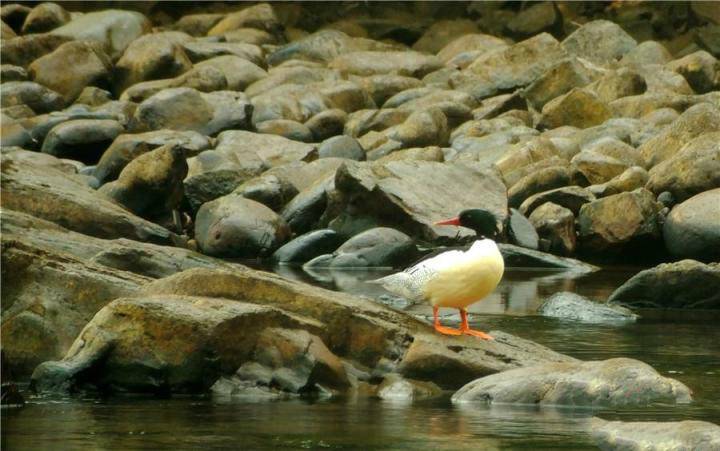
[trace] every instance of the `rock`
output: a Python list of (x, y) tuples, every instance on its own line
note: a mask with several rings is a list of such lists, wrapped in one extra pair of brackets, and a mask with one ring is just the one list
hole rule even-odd
[(320, 260), (316, 263), (309, 262), (307, 266), (318, 267), (318, 263), (322, 261), (323, 265), (336, 268), (341, 267), (397, 267), (407, 265), (418, 257), (417, 250), (412, 239), (403, 233), (396, 230), (384, 227), (378, 227), (364, 231), (345, 242), (332, 254), (332, 258)]
[(263, 52), (261, 48), (255, 45), (236, 42), (232, 43), (226, 42), (196, 41), (191, 41), (183, 44), (185, 52), (193, 63), (197, 63), (220, 56), (229, 55), (240, 57), (258, 66), (263, 67), (264, 63)]
[(357, 81), (363, 89), (369, 93), (375, 103), (379, 106), (383, 105), (386, 101), (397, 94), (410, 89), (419, 88), (424, 84), (419, 80), (409, 76), (390, 74), (382, 74), (365, 77), (357, 77)]
[(86, 86), (80, 93), (75, 102), (78, 104), (83, 104), (92, 107), (96, 107), (112, 101), (112, 95), (110, 92), (103, 89), (92, 86)]
[(440, 20), (432, 24), (425, 32), (412, 46), (413, 50), (432, 54), (436, 54), (452, 41), (461, 36), (479, 32), (477, 25), (473, 21), (466, 19), (459, 19), (455, 20)]
[(581, 249), (587, 252), (604, 253), (612, 253), (637, 251), (645, 245), (655, 242), (661, 235), (659, 213), (662, 207), (655, 199), (655, 195), (642, 188), (635, 191), (617, 194), (593, 201), (582, 206), (578, 216), (578, 230)]
[(450, 42), (436, 54), (446, 65), (454, 65), (463, 69), (473, 62), (474, 59), (492, 50), (508, 48), (508, 44), (503, 40), (497, 37), (486, 34), (471, 33), (458, 37)]
[(689, 403), (691, 399), (691, 390), (677, 380), (663, 377), (647, 364), (636, 360), (625, 358), (615, 358), (602, 361), (545, 364), (534, 367), (516, 369), (478, 379), (463, 387), (453, 395), (452, 401), (457, 404), (480, 401), (487, 403), (504, 403), (538, 405), (591, 406), (616, 408), (621, 407), (637, 407), (651, 405), (657, 403)]
[[(6, 234), (5, 210), (3, 210), (2, 281), (4, 291), (2, 323), (3, 352), (14, 369), (22, 376), (28, 376), (35, 366), (44, 361), (61, 357), (68, 349), (79, 332), (98, 310), (115, 298), (135, 294), (140, 286), (150, 279), (120, 270), (112, 270), (100, 264), (84, 261), (60, 250), (50, 251), (34, 244), (22, 235), (32, 233), (25, 229), (19, 234)], [(5, 201), (9, 194), (3, 185), (4, 208), (10, 203)]]
[(720, 57), (720, 38), (720, 25), (709, 25), (698, 29), (695, 39), (700, 46), (705, 49), (716, 57)]
[(555, 26), (559, 25), (558, 22), (561, 17), (552, 2), (538, 2), (520, 12), (511, 20), (507, 24), (507, 29), (515, 35), (526, 37), (534, 35), (543, 31), (547, 31)]
[(365, 159), (365, 152), (355, 138), (343, 135), (339, 135), (328, 139), (322, 142), (318, 148), (318, 157), (321, 158), (331, 157), (344, 158), (357, 161), (361, 161)]
[(151, 24), (145, 16), (139, 12), (109, 9), (103, 11), (89, 12), (75, 18), (68, 23), (52, 30), (51, 34), (77, 40), (87, 40), (98, 41), (103, 45), (105, 52), (113, 58), (119, 57), (132, 41), (151, 30)]
[(236, 195), (231, 194), (203, 204), (197, 212), (195, 227), (195, 237), (202, 252), (207, 255), (246, 258), (252, 258), (269, 255), (289, 238), (289, 228), (283, 219), (267, 207), (255, 201)]
[(629, 164), (611, 156), (591, 150), (583, 150), (572, 158), (571, 162), (591, 184), (599, 184), (607, 182), (623, 173), (629, 168)]
[(240, 162), (244, 160), (260, 159), (264, 169), (298, 161), (314, 161), (317, 157), (317, 151), (314, 145), (295, 141), (279, 136), (267, 135), (237, 130), (229, 130), (218, 135), (215, 152), (227, 155)]
[(416, 400), (420, 400), (437, 397), (442, 394), (442, 389), (434, 383), (430, 382), (415, 381), (411, 379), (406, 379), (399, 375), (395, 374), (388, 374), (378, 388), (377, 397), (386, 401), (401, 402), (410, 402)]
[(204, 14), (191, 14), (182, 16), (173, 26), (174, 29), (189, 34), (189, 35), (199, 37), (206, 36), (209, 30), (225, 17), (225, 15), (220, 13), (206, 13)]
[(283, 28), (273, 8), (273, 6), (267, 3), (263, 3), (247, 7), (237, 12), (227, 15), (212, 28), (207, 33), (208, 36), (220, 36), (230, 31), (245, 27), (256, 28), (275, 34), (282, 32)]
[(525, 88), (522, 92), (525, 99), (537, 110), (542, 110), (543, 106), (552, 100), (566, 93), (574, 88), (580, 88), (586, 86), (594, 79), (598, 77), (599, 71), (592, 68), (582, 60), (574, 57), (572, 58), (565, 58), (559, 61), (547, 69), (547, 71)]
[(22, 67), (9, 64), (2, 64), (0, 67), (0, 79), (3, 83), (7, 82), (16, 81), (28, 81), (28, 75), (25, 69)]
[(508, 204), (513, 207), (518, 207), (527, 199), (533, 195), (554, 189), (564, 187), (570, 185), (573, 177), (570, 171), (566, 167), (560, 166), (550, 166), (538, 170), (523, 177), (508, 190)]
[[(412, 112), (394, 109), (387, 109), (373, 110), (365, 109), (356, 111), (348, 115), (343, 134), (345, 134), (356, 138), (365, 136), (372, 131), (382, 131), (396, 125), (402, 124), (409, 116)], [(384, 137), (386, 135), (378, 135)]]
[(630, 166), (643, 166), (643, 159), (638, 153), (635, 148), (619, 139), (611, 136), (606, 136), (590, 142), (582, 147), (582, 151), (589, 152), (610, 157)]
[(184, 51), (182, 44), (189, 41), (191, 37), (184, 33), (171, 31), (146, 35), (132, 41), (116, 64), (114, 74), (114, 91), (118, 96), (129, 87), (138, 83), (151, 80), (173, 78), (184, 73), (193, 67), (192, 63)]
[(123, 132), (123, 127), (117, 121), (109, 120), (78, 119), (61, 123), (52, 128), (45, 138), (42, 147), (42, 152), (62, 158), (75, 159), (90, 164), (95, 163), (118, 135)]
[(538, 235), (533, 224), (523, 215), (517, 210), (511, 207), (508, 228), (508, 232), (514, 243), (522, 247), (537, 250), (538, 248)]
[(193, 68), (175, 78), (142, 82), (134, 85), (125, 90), (119, 100), (129, 101), (139, 103), (159, 92), (167, 89), (184, 87), (194, 89), (200, 92), (206, 92), (221, 91), (227, 89), (227, 80), (221, 71), (212, 67), (201, 67), (197, 68)]
[(339, 109), (329, 109), (316, 114), (306, 121), (305, 124), (310, 130), (313, 136), (313, 142), (319, 142), (337, 135), (343, 134), (343, 130), (348, 117), (347, 113)]
[(591, 428), (591, 435), (596, 445), (603, 450), (622, 449), (630, 450), (653, 449), (681, 449), (704, 450), (709, 451), (720, 447), (720, 427), (715, 424), (703, 421), (645, 422), (606, 421), (599, 418), (593, 418), (590, 424)]
[(3, 22), (18, 32), (20, 32), (22, 26), (27, 16), (32, 10), (30, 7), (19, 4), (5, 4), (0, 9), (0, 16)]
[(298, 194), (298, 190), (290, 181), (273, 174), (265, 173), (257, 177), (253, 178), (244, 182), (237, 187), (233, 192), (249, 199), (254, 200), (263, 204), (277, 212), (281, 211), (286, 204)]
[(328, 197), (328, 193), (334, 189), (334, 174), (328, 174), (299, 192), (281, 211), (281, 215), (290, 227), (293, 233), (298, 234), (306, 233), (319, 225), (320, 219), (327, 207)]
[(663, 230), (665, 245), (670, 254), (676, 257), (696, 258), (711, 261), (717, 261), (720, 257), (720, 232), (717, 219), (720, 212), (720, 189), (713, 189), (694, 196), (674, 207), (666, 219)]
[(720, 308), (720, 264), (716, 263), (704, 264), (694, 260), (682, 260), (677, 262), (661, 264), (653, 268), (641, 271), (626, 282), (611, 294), (607, 303), (616, 303), (634, 307), (655, 308), (715, 309)]
[(26, 105), (32, 109), (36, 114), (40, 114), (61, 109), (66, 103), (61, 95), (37, 83), (26, 81), (28, 82), (8, 82), (0, 84), (0, 96), (2, 100), (2, 107), (4, 108), (19, 105)]
[(156, 217), (164, 213), (169, 213), (178, 208), (183, 195), (183, 187), (182, 182), (187, 174), (188, 168), (185, 158), (185, 149), (179, 144), (168, 144), (141, 155), (129, 162), (120, 173), (117, 180), (103, 185), (98, 191), (139, 216), (146, 217)]
[(571, 362), (575, 360), (531, 342), (496, 331), (491, 332), (496, 339), (492, 342), (471, 340), (466, 337), (441, 337), (433, 334), (431, 328), (409, 315), (363, 299), (287, 280), (273, 274), (246, 269), (232, 271), (193, 269), (146, 285), (138, 298), (117, 300), (96, 315), (60, 363), (46, 363), (36, 370), (33, 385), (36, 391), (80, 387), (84, 384), (140, 392), (205, 392), (222, 376), (228, 377), (253, 356), (260, 333), (267, 328), (302, 329), (320, 338), (331, 352), (351, 365), (366, 368), (380, 377), (396, 368), (404, 378), (433, 382), (444, 388), (455, 388), (477, 377), (516, 367), (551, 362)]
[(619, 193), (632, 191), (646, 186), (649, 176), (646, 170), (638, 166), (632, 166), (619, 175), (604, 183), (596, 185), (589, 186), (588, 190), (594, 194), (596, 198), (600, 198)]
[(538, 309), (538, 313), (545, 316), (588, 323), (604, 324), (613, 323), (634, 322), (639, 317), (628, 309), (615, 305), (607, 305), (595, 302), (577, 294), (569, 292), (559, 292), (544, 301)]
[(330, 71), (325, 69), (313, 68), (302, 66), (283, 66), (269, 69), (267, 76), (249, 85), (245, 91), (248, 96), (253, 98), (283, 85), (307, 85), (318, 82), (338, 79), (336, 71)]
[(664, 45), (655, 41), (649, 40), (638, 44), (637, 46), (624, 55), (620, 61), (620, 64), (629, 67), (639, 67), (657, 64), (664, 64), (672, 60), (672, 56)]
[(272, 261), (279, 263), (304, 263), (311, 260), (319, 255), (333, 253), (342, 243), (342, 238), (338, 233), (331, 229), (321, 229), (306, 233), (293, 239), (275, 251), (271, 257)]
[(648, 88), (648, 82), (646, 82), (646, 78), (636, 71), (625, 68), (621, 68), (616, 70), (608, 72), (591, 84), (587, 86), (587, 89), (595, 93), (600, 101), (608, 103), (621, 98), (643, 94)]
[(395, 45), (368, 39), (351, 37), (342, 32), (335, 30), (320, 30), (301, 39), (281, 47), (267, 57), (269, 66), (277, 66), (286, 61), (294, 59), (310, 61), (317, 61), (327, 63), (332, 61), (335, 57), (353, 52), (364, 51), (384, 51), (395, 49)]
[(27, 15), (23, 24), (22, 31), (23, 34), (34, 33), (40, 33), (49, 31), (70, 21), (71, 17), (70, 13), (61, 6), (55, 3), (50, 2), (47, 2), (36, 5)]
[(519, 209), (523, 214), (529, 217), (535, 209), (547, 202), (551, 202), (560, 206), (569, 209), (574, 215), (578, 214), (582, 205), (596, 200), (594, 195), (586, 189), (578, 186), (570, 186), (555, 189), (539, 193), (531, 196), (522, 203)]
[(253, 28), (240, 28), (226, 33), (223, 37), (226, 42), (242, 42), (259, 46), (268, 45), (274, 45), (278, 44), (278, 37), (272, 35), (266, 31)]
[(38, 58), (51, 52), (62, 44), (71, 40), (71, 38), (49, 34), (32, 34), (30, 35), (7, 39), (4, 38), (0, 44), (0, 53), (4, 64), (10, 64), (25, 67)]
[(3, 41), (4, 42), (7, 40), (17, 37), (17, 35), (13, 29), (5, 23), (6, 22), (0, 20), (0, 37)]
[(171, 244), (174, 237), (168, 230), (138, 217), (100, 195), (88, 186), (86, 182), (77, 176), (69, 175), (50, 167), (36, 164), (30, 161), (16, 161), (11, 153), (2, 155), (2, 176), (3, 208), (24, 212), (55, 223), (74, 231), (102, 238), (126, 238), (163, 244)]
[(599, 267), (571, 258), (561, 257), (536, 250), (521, 247), (505, 243), (498, 244), (505, 263), (506, 267), (517, 267), (548, 268), (565, 269), (575, 273), (588, 273), (598, 271)]
[(646, 168), (651, 168), (675, 155), (686, 144), (693, 139), (705, 133), (720, 131), (720, 110), (713, 105), (702, 103), (690, 108), (678, 117), (675, 121), (656, 136), (648, 140), (637, 149), (646, 162)]
[(266, 71), (257, 65), (243, 58), (233, 55), (225, 55), (207, 59), (194, 65), (195, 68), (212, 67), (220, 71), (225, 76), (227, 83), (227, 89), (234, 91), (243, 91), (249, 86), (255, 82), (262, 79), (268, 75)]
[(551, 202), (545, 202), (533, 211), (529, 218), (539, 237), (547, 242), (547, 247), (540, 250), (566, 256), (574, 254), (576, 246), (575, 218), (572, 212), (568, 209)]
[(122, 134), (117, 136), (110, 146), (102, 155), (93, 173), (101, 184), (115, 180), (125, 166), (137, 157), (158, 147), (168, 144), (178, 144), (184, 149), (186, 157), (192, 157), (211, 146), (210, 139), (196, 132), (190, 131), (158, 130), (150, 132), (135, 134)]
[(602, 124), (612, 116), (612, 114), (607, 104), (600, 99), (594, 94), (588, 90), (580, 88), (573, 88), (570, 92), (554, 99), (545, 104), (542, 110), (541, 126), (548, 128), (555, 128), (567, 125), (582, 128), (586, 128)]
[(269, 134), (281, 136), (295, 141), (306, 142), (313, 142), (313, 136), (311, 130), (303, 124), (292, 120), (282, 119), (276, 119), (257, 123), (255, 129), (262, 134)]
[(720, 131), (703, 134), (691, 140), (682, 146), (676, 153), (652, 168), (649, 173), (647, 188), (657, 194), (666, 191), (671, 192), (677, 201), (682, 201), (702, 192), (720, 187)]
[[(499, 227), (507, 220), (507, 200), (505, 187), (495, 174), (467, 165), (421, 161), (401, 160), (381, 164), (357, 162), (349, 162), (339, 169), (335, 178), (335, 185), (340, 194), (337, 205), (350, 216), (366, 216), (381, 219), (381, 225), (395, 228), (414, 237), (421, 237), (429, 241), (474, 236), (468, 229), (432, 225), (436, 221), (457, 215), (459, 211), (471, 208), (482, 208), (491, 212), (497, 218)], [(426, 193), (434, 193), (431, 197)]]
[(170, 129), (183, 131), (190, 130), (196, 131), (202, 134), (211, 136), (228, 129), (248, 129), (253, 106), (245, 100), (245, 96), (241, 93), (226, 91), (221, 91), (209, 93), (202, 93), (190, 88), (171, 88), (159, 92), (141, 103), (137, 108), (132, 120), (134, 124), (133, 130), (137, 132), (164, 129)]
[(430, 109), (418, 111), (410, 114), (404, 122), (396, 127), (388, 134), (389, 138), (399, 142), (405, 147), (421, 147), (433, 145), (445, 146), (449, 139), (449, 131), (447, 118), (439, 108), (430, 108)]
[(441, 162), (445, 161), (443, 152), (441, 148), (437, 146), (429, 146), (431, 147), (426, 147), (403, 149), (397, 150), (374, 161), (381, 163), (385, 163), (393, 161), (408, 160)]
[(668, 63), (668, 68), (678, 73), (684, 77), (695, 93), (701, 94), (716, 90), (720, 87), (720, 62), (713, 56), (707, 52), (701, 50)]
[(595, 64), (605, 65), (618, 60), (631, 51), (637, 46), (637, 42), (618, 25), (606, 20), (596, 20), (584, 24), (567, 37), (562, 43), (562, 48), (569, 53), (588, 60)]
[(395, 74), (420, 78), (443, 67), (442, 63), (437, 57), (411, 51), (358, 51), (337, 56), (329, 63), (328, 67), (339, 71), (344, 74), (351, 74), (365, 76), (394, 73)]

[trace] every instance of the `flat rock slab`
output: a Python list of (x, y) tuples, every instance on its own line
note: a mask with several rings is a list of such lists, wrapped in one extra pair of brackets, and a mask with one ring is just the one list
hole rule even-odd
[(593, 418), (591, 422), (591, 436), (599, 448), (603, 450), (625, 450), (629, 451), (654, 450), (678, 450), (711, 451), (720, 449), (720, 426), (704, 421), (650, 422), (636, 422), (606, 421), (599, 418)]
[(506, 267), (525, 267), (548, 268), (566, 269), (575, 272), (586, 273), (598, 271), (599, 267), (574, 259), (566, 257), (561, 257), (547, 253), (518, 246), (504, 243), (497, 243), (505, 262)]

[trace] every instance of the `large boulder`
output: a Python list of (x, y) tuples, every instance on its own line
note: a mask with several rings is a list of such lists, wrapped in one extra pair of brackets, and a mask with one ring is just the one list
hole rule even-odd
[(581, 207), (578, 217), (578, 225), (579, 239), (581, 250), (588, 253), (613, 254), (624, 251), (635, 252), (659, 239), (661, 235), (660, 214), (662, 206), (649, 191), (642, 188), (634, 191), (622, 193), (602, 198), (586, 204)]
[(379, 227), (367, 230), (353, 237), (344, 243), (331, 255), (321, 255), (306, 264), (311, 267), (331, 267), (335, 268), (356, 267), (395, 267), (407, 265), (418, 256), (413, 240), (403, 233), (396, 230), (384, 227)]
[(37, 83), (26, 81), (18, 81), (14, 82), (8, 82), (0, 84), (0, 94), (1, 104), (3, 108), (21, 105), (25, 105), (30, 108), (35, 114), (40, 114), (58, 110), (62, 108), (66, 103), (64, 99), (60, 94)]
[(98, 44), (94, 42), (73, 41), (60, 46), (52, 52), (35, 60), (28, 68), (28, 72), (33, 80), (63, 95), (68, 102), (74, 101), (87, 86), (96, 86), (104, 88), (108, 88), (110, 84), (112, 65), (112, 61)]
[(668, 449), (709, 451), (720, 448), (720, 426), (709, 422), (691, 420), (668, 422), (658, 422), (650, 421), (640, 422), (608, 421), (598, 418), (593, 418), (590, 424), (592, 438), (597, 446), (602, 450), (661, 450)]
[(257, 65), (243, 58), (233, 55), (223, 55), (199, 62), (193, 66), (197, 68), (208, 67), (212, 67), (218, 70), (225, 76), (227, 83), (227, 89), (235, 91), (243, 91), (253, 83), (264, 78), (268, 75), (266, 71)]
[(4, 64), (10, 64), (25, 67), (40, 57), (51, 52), (61, 45), (71, 40), (71, 38), (44, 33), (42, 34), (32, 34), (8, 39), (3, 37), (0, 47), (0, 53)]
[(564, 58), (557, 62), (538, 78), (523, 90), (522, 94), (533, 107), (538, 110), (542, 110), (545, 104), (575, 88), (580, 88), (589, 84), (592, 80), (598, 76), (599, 72), (588, 65), (585, 61), (578, 58)]
[(666, 247), (671, 254), (676, 257), (696, 258), (704, 260), (715, 261), (720, 260), (720, 228), (717, 221), (720, 216), (720, 189), (715, 189), (694, 196), (673, 208), (667, 217), (663, 229), (663, 235)]
[(670, 191), (678, 201), (682, 201), (702, 192), (720, 187), (720, 131), (703, 134), (691, 140), (684, 145), (672, 156), (658, 164), (649, 171), (649, 177), (647, 188), (657, 194), (666, 191)]
[(208, 31), (207, 36), (221, 36), (230, 31), (242, 28), (257, 28), (275, 34), (282, 32), (283, 27), (272, 5), (267, 3), (261, 3), (244, 8), (237, 12), (227, 15)]
[(342, 243), (342, 237), (335, 231), (331, 229), (320, 229), (298, 236), (275, 251), (272, 256), (272, 262), (292, 264), (304, 263), (320, 255), (330, 253), (336, 250)]
[(342, 73), (365, 76), (394, 73), (396, 74), (420, 78), (443, 67), (442, 63), (437, 57), (411, 51), (365, 51), (363, 52), (354, 52), (338, 56), (329, 63), (329, 67), (338, 70)]
[(720, 63), (714, 56), (703, 50), (701, 50), (670, 62), (667, 66), (672, 70), (680, 74), (685, 78), (696, 93), (700, 94), (716, 90), (720, 85)]
[(201, 92), (209, 93), (215, 91), (221, 91), (227, 89), (227, 81), (223, 73), (214, 67), (206, 66), (191, 69), (184, 73), (174, 78), (147, 81), (138, 83), (133, 85), (124, 91), (119, 100), (129, 101), (139, 103), (157, 93), (167, 89), (184, 87), (194, 89)]
[(164, 244), (171, 244), (175, 237), (166, 229), (134, 215), (90, 188), (82, 178), (64, 173), (57, 169), (26, 160), (21, 162), (11, 154), (2, 154), (2, 204), (4, 208), (25, 212), (46, 220), (54, 222), (73, 231), (104, 238), (127, 238)]
[(294, 59), (324, 62), (328, 63), (338, 56), (353, 52), (366, 51), (385, 51), (397, 49), (398, 46), (369, 39), (351, 37), (340, 31), (334, 30), (321, 30), (281, 47), (268, 56), (268, 64), (275, 67), (286, 61)]
[[(264, 174), (246, 181), (237, 187), (233, 192), (246, 198), (254, 200), (267, 206), (276, 212), (281, 211), (284, 206), (298, 194), (297, 188), (288, 180), (269, 173)], [(186, 183), (186, 194), (189, 187)]]
[(587, 189), (577, 186), (569, 186), (538, 193), (527, 198), (521, 205), (519, 210), (528, 217), (531, 216), (535, 209), (548, 202), (551, 202), (562, 207), (569, 209), (573, 214), (577, 215), (583, 205), (595, 201), (596, 197)]
[(57, 157), (75, 159), (90, 164), (96, 163), (115, 138), (124, 131), (122, 125), (114, 120), (78, 119), (60, 123), (51, 129), (45, 138), (41, 151)]
[(49, 31), (70, 21), (72, 15), (60, 5), (56, 3), (48, 2), (37, 4), (27, 15), (23, 24), (22, 29), (22, 34), (35, 33), (40, 33)]
[(458, 37), (468, 34), (479, 32), (477, 25), (473, 21), (466, 19), (457, 19), (455, 20), (440, 20), (432, 24), (418, 40), (413, 44), (412, 48), (417, 51), (436, 54), (448, 44)]
[(604, 65), (615, 62), (631, 51), (637, 46), (637, 42), (617, 24), (606, 20), (597, 20), (584, 24), (567, 37), (562, 43), (562, 47), (569, 53), (588, 60), (595, 64)]
[(639, 317), (628, 309), (617, 305), (608, 305), (593, 301), (572, 292), (561, 292), (553, 295), (544, 301), (538, 309), (538, 313), (544, 316), (588, 323), (610, 324), (636, 321), (635, 320)]
[(571, 258), (558, 256), (540, 251), (505, 243), (499, 243), (498, 246), (503, 257), (506, 267), (523, 267), (559, 269), (563, 269), (575, 273), (588, 273), (598, 271), (599, 267)]
[(447, 65), (455, 66), (463, 68), (472, 63), (474, 59), (489, 51), (508, 47), (508, 43), (502, 39), (492, 35), (476, 33), (468, 33), (453, 40), (443, 47), (436, 55)]
[(238, 195), (231, 194), (203, 204), (197, 212), (195, 227), (195, 236), (201, 251), (207, 255), (252, 258), (260, 256), (268, 256), (289, 238), (289, 228), (283, 219), (267, 207), (259, 203)]
[(586, 128), (602, 124), (612, 116), (612, 114), (607, 104), (590, 91), (582, 88), (573, 88), (570, 92), (554, 99), (545, 104), (542, 109), (542, 114), (541, 125), (548, 128), (555, 128), (563, 126), (571, 126), (581, 128)]
[(464, 386), (451, 397), (454, 404), (473, 402), (538, 405), (551, 405), (616, 408), (621, 407), (639, 407), (660, 403), (689, 403), (691, 399), (691, 390), (677, 380), (664, 377), (647, 364), (636, 360), (625, 358), (616, 358), (603, 361), (597, 361), (548, 364), (512, 370), (478, 379)]
[(657, 308), (685, 308), (716, 309), (720, 308), (720, 263), (704, 264), (694, 260), (682, 260), (678, 262), (662, 264), (640, 272), (627, 281), (608, 298), (608, 303), (617, 303), (634, 307)]
[(568, 209), (551, 202), (546, 202), (534, 210), (528, 219), (534, 227), (538, 235), (542, 239), (539, 249), (561, 255), (572, 255), (576, 247), (575, 218), (572, 212)]

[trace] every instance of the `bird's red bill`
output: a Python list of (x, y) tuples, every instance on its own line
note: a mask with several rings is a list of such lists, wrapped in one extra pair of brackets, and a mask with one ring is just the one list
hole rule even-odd
[(435, 225), (452, 225), (459, 226), (460, 224), (460, 219), (459, 217), (455, 217), (453, 218), (436, 222)]

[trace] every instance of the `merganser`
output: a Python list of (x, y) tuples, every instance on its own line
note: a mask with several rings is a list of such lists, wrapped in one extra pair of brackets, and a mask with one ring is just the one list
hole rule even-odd
[[(504, 261), (496, 243), (490, 239), (486, 239), (485, 235), (493, 236), (497, 234), (497, 224), (494, 216), (485, 210), (475, 209), (462, 211), (458, 217), (434, 223), (437, 225), (460, 225), (474, 229), (480, 236), (467, 251), (455, 250), (447, 251), (426, 259), (403, 271), (376, 280), (387, 290), (409, 299), (428, 301), (433, 307), (434, 327), (438, 332), (448, 335), (459, 335), (464, 334), (486, 339), (493, 339), (489, 334), (469, 328), (466, 307), (481, 300), (493, 291), (500, 281), (504, 271)], [(459, 309), (461, 318), (461, 328), (457, 329), (441, 326), (439, 319), (439, 307), (450, 307)]]

